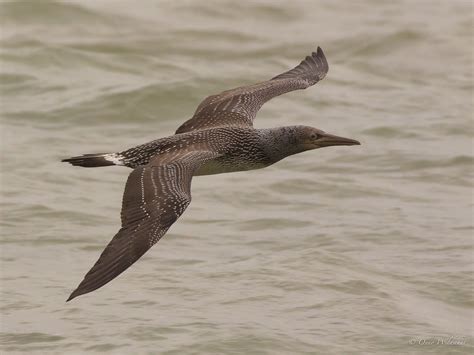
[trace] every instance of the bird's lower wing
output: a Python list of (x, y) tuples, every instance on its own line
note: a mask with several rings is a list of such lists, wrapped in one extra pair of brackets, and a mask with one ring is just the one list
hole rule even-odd
[(220, 94), (209, 96), (199, 105), (193, 117), (180, 126), (176, 132), (177, 134), (182, 133), (215, 127), (226, 126), (253, 126), (253, 121), (258, 111), (264, 103), (275, 97), (294, 90), (300, 89), (304, 89), (315, 84), (324, 78), (328, 71), (328, 63), (322, 50), (318, 47), (317, 52), (313, 52), (311, 56), (307, 56), (298, 66), (267, 81), (252, 85), (237, 88), (221, 92)]
[(136, 168), (129, 176), (125, 189), (121, 214), (122, 222), (122, 227), (106, 247), (95, 264), (85, 276), (83, 280), (70, 296), (68, 301), (78, 296), (95, 290), (101, 287), (119, 275), (136, 261), (162, 237), (188, 206), (191, 200), (190, 186), (194, 171), (205, 162), (218, 156), (217, 153), (206, 151), (196, 151), (194, 152), (186, 152), (178, 156), (174, 155), (172, 161), (167, 162), (166, 158), (153, 160), (147, 165)]

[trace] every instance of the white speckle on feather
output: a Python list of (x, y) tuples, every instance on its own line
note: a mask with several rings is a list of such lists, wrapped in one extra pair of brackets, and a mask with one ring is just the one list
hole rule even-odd
[(105, 154), (103, 158), (109, 161), (110, 161), (116, 165), (124, 165), (123, 162), (123, 161), (119, 154), (113, 153), (109, 154)]

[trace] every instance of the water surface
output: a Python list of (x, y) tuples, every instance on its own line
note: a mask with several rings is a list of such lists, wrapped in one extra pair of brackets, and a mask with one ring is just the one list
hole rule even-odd
[[(243, 1), (158, 1), (122, 2), (93, 0), (62, 3), (29, 1), (1, 3), (0, 47), (1, 147), (1, 238), (2, 346), (4, 353), (103, 353), (227, 354), (472, 353), (472, 192), (473, 166), (472, 143), (472, 6), (470, 1)], [(293, 66), (319, 45), (323, 48), (331, 66), (327, 78), (313, 88), (276, 98), (262, 108), (255, 123), (257, 127), (304, 124), (362, 141), (361, 147), (339, 147), (301, 153), (264, 170), (196, 178), (193, 182), (193, 202), (169, 233), (128, 271), (102, 289), (66, 304), (65, 300), (118, 229), (121, 196), (128, 168), (79, 169), (59, 162), (63, 158), (84, 153), (116, 151), (172, 134), (204, 97), (226, 89), (271, 78)], [(464, 345), (447, 345), (449, 337), (460, 337)]]

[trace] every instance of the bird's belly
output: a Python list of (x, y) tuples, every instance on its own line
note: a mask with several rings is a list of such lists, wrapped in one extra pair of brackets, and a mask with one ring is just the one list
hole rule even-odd
[(209, 161), (204, 164), (196, 171), (195, 176), (200, 175), (209, 175), (225, 173), (243, 171), (251, 170), (263, 168), (267, 166), (266, 164), (259, 162), (251, 162), (244, 160), (232, 158), (219, 158), (214, 160)]

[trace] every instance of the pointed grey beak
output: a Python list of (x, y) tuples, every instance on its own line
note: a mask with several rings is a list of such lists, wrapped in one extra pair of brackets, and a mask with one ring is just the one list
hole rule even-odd
[(321, 146), (322, 147), (332, 146), (353, 145), (360, 145), (360, 142), (356, 140), (348, 138), (341, 137), (329, 134), (324, 134), (324, 136), (319, 139), (318, 138), (317, 144)]

